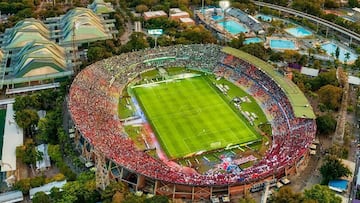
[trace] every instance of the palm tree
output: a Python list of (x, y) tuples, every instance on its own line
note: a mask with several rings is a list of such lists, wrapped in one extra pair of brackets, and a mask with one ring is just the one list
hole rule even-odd
[(348, 52), (345, 53), (344, 67), (346, 70), (347, 68), (348, 61), (350, 58), (350, 53)]

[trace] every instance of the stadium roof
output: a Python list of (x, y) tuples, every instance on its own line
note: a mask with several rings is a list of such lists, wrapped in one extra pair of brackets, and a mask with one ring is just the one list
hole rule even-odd
[[(62, 25), (62, 40), (59, 44), (71, 44), (74, 37), (75, 43), (86, 43), (101, 40), (111, 39), (112, 35), (109, 29), (109, 25), (102, 21), (102, 19), (91, 10), (86, 8), (76, 8), (71, 10), (61, 17), (60, 22), (61, 27)], [(72, 34), (75, 29), (75, 35)]]
[(18, 22), (13, 28), (6, 29), (5, 33), (3, 35), (2, 46), (5, 50), (6, 49), (20, 48), (24, 46), (29, 42), (33, 41), (40, 42), (48, 42), (50, 38), (50, 33), (48, 29), (45, 25), (45, 24), (38, 20), (31, 18)]
[(294, 111), (294, 115), (297, 117), (302, 117), (314, 119), (315, 115), (312, 108), (307, 99), (301, 90), (290, 80), (284, 77), (274, 70), (271, 65), (256, 57), (242, 51), (229, 47), (224, 47), (222, 51), (229, 54), (233, 55), (255, 65), (258, 68), (262, 70), (272, 78), (281, 88), (287, 96), (292, 106)]
[(55, 73), (65, 71), (67, 67), (65, 52), (63, 48), (51, 42), (40, 44), (32, 42), (27, 44), (15, 57), (13, 61), (15, 62), (11, 65), (14, 67), (14, 75), (17, 77), (25, 77)]
[(88, 8), (92, 10), (94, 13), (99, 14), (111, 13), (115, 11), (111, 3), (104, 2), (103, 0), (94, 0), (92, 4), (88, 5)]

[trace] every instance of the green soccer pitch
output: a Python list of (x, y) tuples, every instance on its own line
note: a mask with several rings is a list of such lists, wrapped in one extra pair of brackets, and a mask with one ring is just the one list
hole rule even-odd
[(202, 151), (207, 151), (225, 147), (230, 144), (238, 144), (250, 142), (259, 139), (258, 135), (240, 116), (235, 110), (230, 107), (231, 104), (226, 101), (216, 87), (203, 76), (195, 77), (170, 81), (137, 86), (133, 86), (132, 89), (140, 105), (157, 136), (164, 150), (170, 158), (179, 158)]

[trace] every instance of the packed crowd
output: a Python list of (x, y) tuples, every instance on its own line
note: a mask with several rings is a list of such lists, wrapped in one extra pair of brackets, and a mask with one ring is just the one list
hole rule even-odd
[[(307, 149), (313, 138), (316, 128), (313, 120), (300, 118), (294, 118), (291, 106), (281, 89), (264, 73), (253, 66), (239, 59), (221, 52), (221, 47), (216, 45), (179, 45), (171, 47), (162, 47), (158, 49), (150, 49), (121, 55), (92, 64), (77, 75), (70, 89), (68, 103), (70, 113), (74, 122), (82, 136), (98, 151), (104, 154), (107, 158), (132, 171), (155, 179), (179, 184), (200, 185), (218, 185), (233, 184), (239, 182), (256, 180), (274, 173), (274, 168), (279, 171), (292, 164), (297, 163)], [(151, 156), (136, 148), (133, 142), (126, 134), (117, 115), (118, 107), (118, 101), (122, 89), (127, 83), (141, 72), (151, 67), (153, 59), (160, 57), (176, 58), (176, 60), (165, 60), (161, 65), (165, 67), (181, 66), (208, 70), (220, 75), (225, 73), (228, 79), (238, 83), (248, 90), (257, 100), (261, 102), (262, 108), (272, 116), (273, 144), (262, 160), (257, 163), (251, 168), (243, 171), (239, 174), (225, 174), (218, 172), (204, 174), (188, 173), (183, 173), (181, 168), (172, 166)]]

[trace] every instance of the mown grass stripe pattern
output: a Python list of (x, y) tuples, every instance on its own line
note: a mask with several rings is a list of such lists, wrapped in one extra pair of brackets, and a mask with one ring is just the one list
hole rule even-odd
[(250, 128), (219, 94), (211, 83), (203, 77), (194, 77), (165, 83), (161, 83), (146, 87), (136, 87), (133, 89), (136, 96), (153, 128), (165, 151), (170, 158), (178, 158), (204, 150), (207, 151), (225, 147), (230, 143), (237, 144), (249, 142), (257, 139), (259, 137)]

